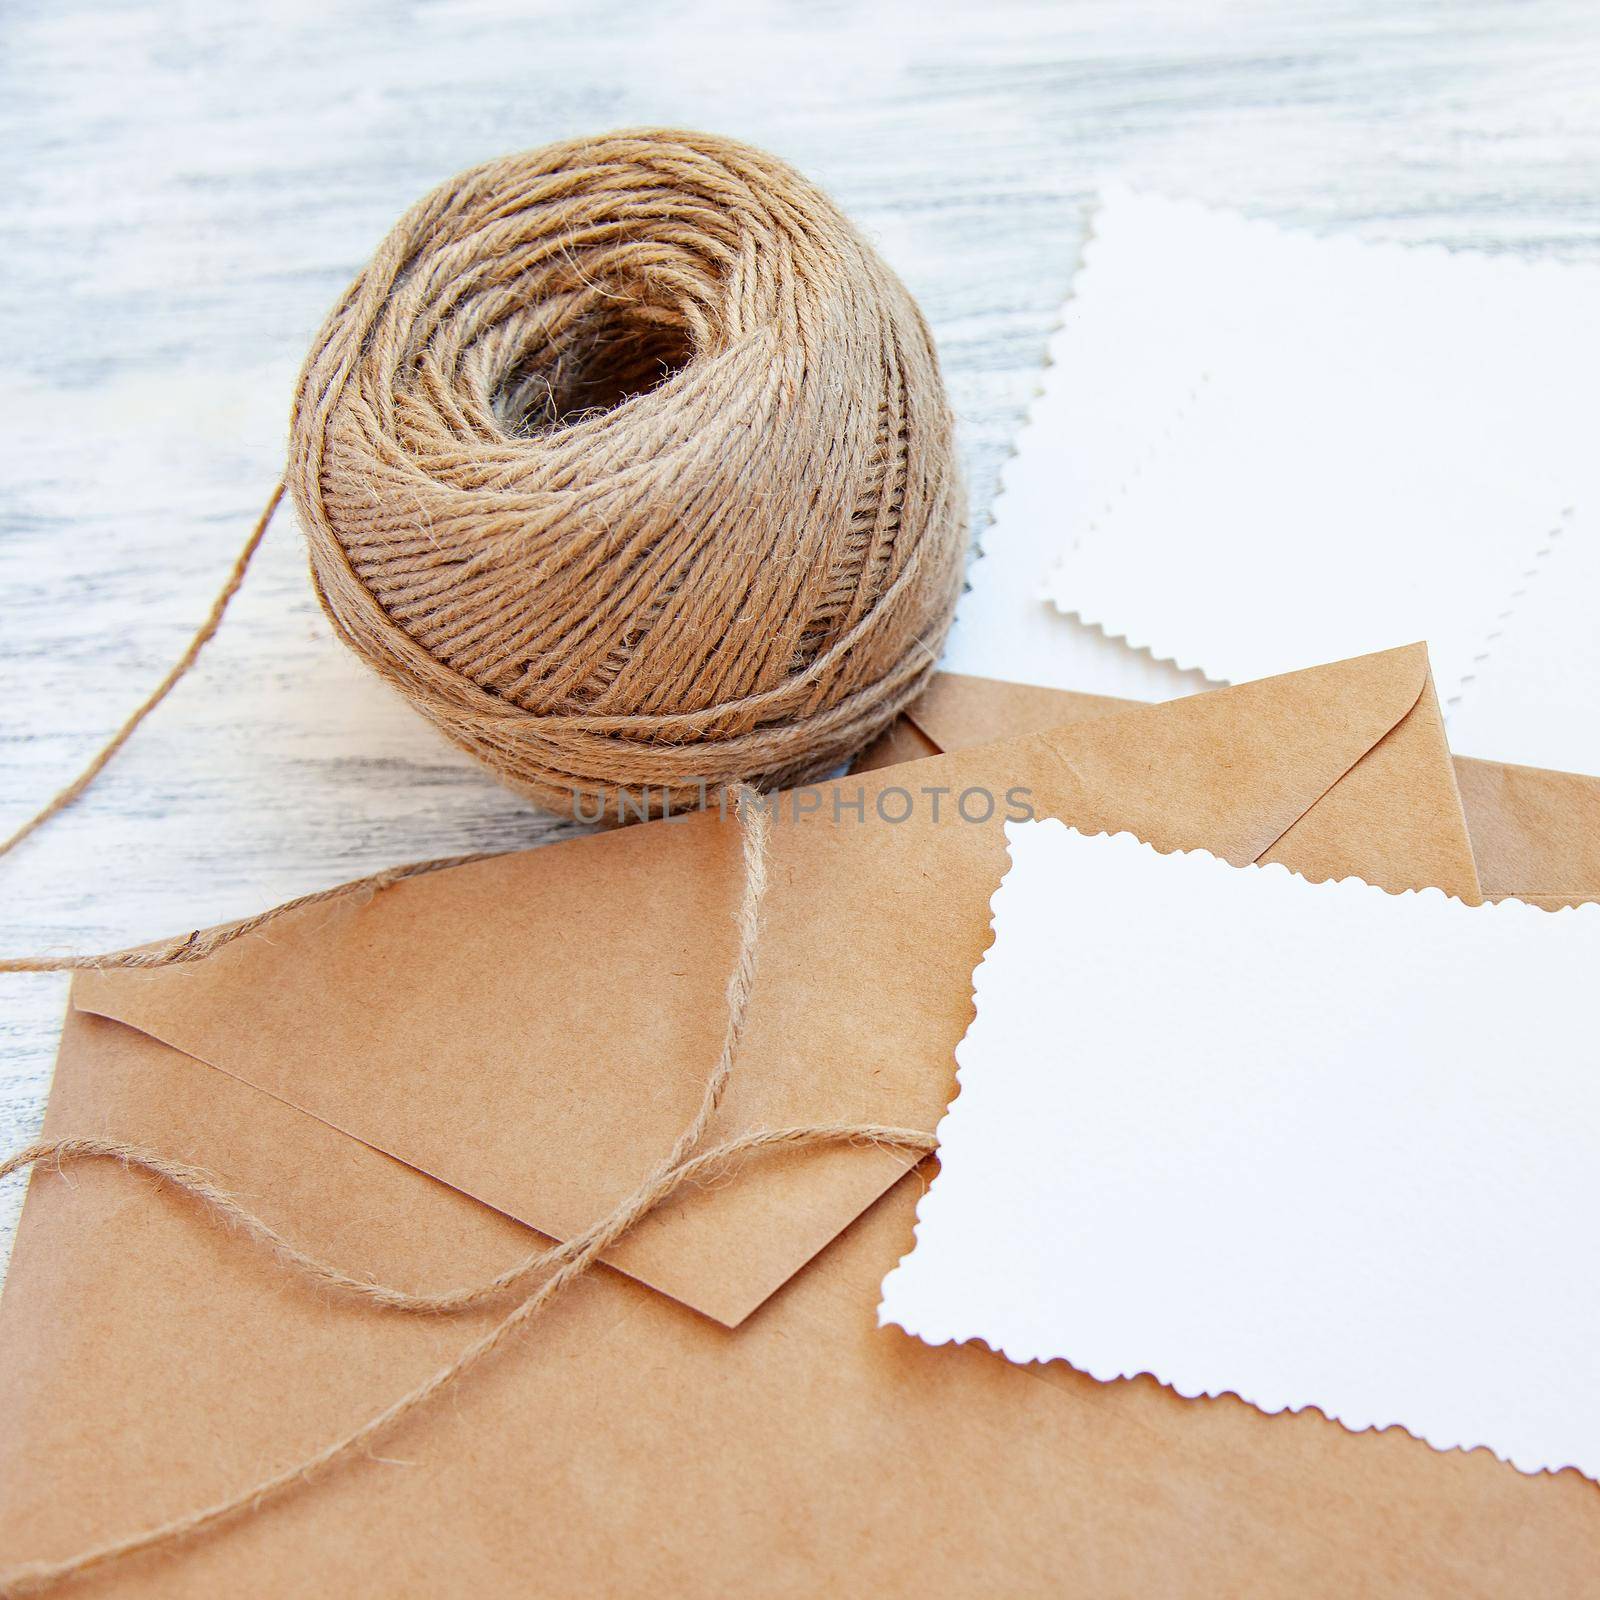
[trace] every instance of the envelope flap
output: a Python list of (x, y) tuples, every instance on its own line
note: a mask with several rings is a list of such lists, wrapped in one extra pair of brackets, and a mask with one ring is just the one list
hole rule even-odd
[[(1391, 889), (1429, 883), (1473, 903), (1489, 888), (1486, 876), (1480, 887), (1475, 828), (1470, 830), (1462, 802), (1469, 799), (1470, 762), (1452, 762), (1435, 693), (1425, 670), (1419, 695), (1407, 711), (1280, 834), (1251, 857), (1260, 861), (1285, 860), (1309, 878), (1353, 875)], [(954, 750), (996, 738), (1100, 719), (1136, 709), (1138, 702), (951, 674), (939, 674), (891, 732), (864, 758), (863, 769), (936, 752)], [(1412, 693), (1401, 662), (1395, 662), (1398, 704)], [(1343, 762), (1343, 753), (1330, 750), (1329, 771)]]
[[(78, 1007), (125, 1023), (242, 1080), (552, 1237), (570, 1237), (628, 1192), (692, 1114), (720, 1044), (741, 877), (740, 841), (734, 824), (707, 813), (509, 855), (289, 913), (195, 965), (149, 972), (86, 972), (74, 988)], [(1274, 842), (1415, 705), (1428, 670), (1421, 648), (1397, 651), (842, 780), (803, 819), (781, 809), (775, 824), (756, 987), (740, 1061), (713, 1138), (756, 1127), (863, 1121), (933, 1130), (949, 1096), (953, 1053), (970, 1017), (970, 976), (989, 938), (989, 899), (1005, 868), (1001, 819), (1015, 796), (1086, 829), (1131, 829), (1165, 848), (1196, 845), (1244, 862)], [(608, 1259), (622, 1270), (730, 1326), (743, 1319), (890, 1186), (914, 1159), (908, 1153), (845, 1145), (762, 1157), (734, 1182), (682, 1195), (629, 1236)], [(996, 804), (987, 822), (963, 821), (953, 797), (977, 792)], [(922, 803), (883, 808), (889, 790)]]
[[(1207, 834), (1212, 852), (1241, 865), (1260, 858), (1403, 722), (1431, 690), (1426, 646), (1418, 644), (1335, 664), (1071, 724), (1051, 735), (1072, 751), (1082, 773), (1092, 769), (1097, 788), (1121, 797), (1130, 830), (1163, 849), (1186, 847), (1192, 828)], [(1006, 717), (1039, 714), (1046, 691), (1030, 690), (1026, 699), (1009, 704)], [(1442, 728), (1428, 765), (1447, 773)], [(1164, 786), (1186, 797), (1181, 814), (1172, 813)]]
[[(512, 854), (287, 915), (194, 966), (151, 973), (82, 974), (73, 987), (76, 1006), (134, 1027), (554, 1238), (570, 1237), (630, 1190), (690, 1116), (722, 1038), (721, 986), (733, 957), (741, 856), (736, 829), (709, 817)], [(797, 1206), (791, 1219), (758, 1187), (738, 1185), (673, 1204), (671, 1216), (648, 1219), (614, 1256), (614, 1264), (717, 1319), (733, 1325), (847, 1221), (820, 1232), (814, 1209)], [(712, 1272), (695, 1240), (701, 1211), (715, 1212), (711, 1231), (724, 1235), (723, 1270)]]

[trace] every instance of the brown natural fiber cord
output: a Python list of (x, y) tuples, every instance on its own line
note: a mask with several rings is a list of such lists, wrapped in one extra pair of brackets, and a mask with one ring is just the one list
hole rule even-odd
[(150, 969), (186, 964), (204, 959), (223, 946), (259, 929), (290, 911), (363, 892), (374, 893), (393, 884), (444, 869), (490, 858), (497, 852), (480, 852), (425, 860), (388, 868), (368, 876), (292, 898), (260, 913), (203, 930), (196, 930), (168, 941), (101, 954), (11, 957), (0, 959), (0, 974), (122, 969)]
[(339, 635), (436, 725), (538, 804), (559, 812), (627, 793), (659, 815), (734, 781), (782, 787), (830, 772), (880, 731), (929, 677), (960, 586), (966, 513), (932, 338), (905, 288), (828, 199), (775, 157), (712, 135), (652, 129), (566, 143), (488, 163), (441, 186), (403, 217), (319, 333), (303, 372), (291, 428), (289, 486), (308, 539), (317, 591)]
[(441, 1293), (418, 1293), (356, 1276), (300, 1250), (194, 1167), (106, 1138), (42, 1141), (0, 1163), (0, 1178), (34, 1164), (58, 1165), (74, 1159), (108, 1159), (145, 1172), (184, 1193), (252, 1239), (272, 1250), (282, 1263), (317, 1283), (394, 1311), (451, 1314), (495, 1300), (536, 1278), (539, 1282), (498, 1322), (427, 1379), (313, 1456), (197, 1511), (55, 1562), (35, 1562), (0, 1575), (0, 1598), (37, 1594), (142, 1552), (167, 1548), (265, 1508), (269, 1503), (337, 1465), (348, 1464), (366, 1445), (460, 1381), (534, 1319), (624, 1235), (686, 1184), (722, 1175), (760, 1151), (851, 1142), (930, 1151), (935, 1140), (921, 1130), (866, 1124), (821, 1124), (750, 1131), (707, 1150), (700, 1149), (725, 1095), (736, 1061), (755, 975), (761, 904), (766, 882), (769, 814), (747, 788), (732, 795), (743, 830), (744, 885), (738, 915), (738, 951), (726, 988), (727, 1017), (722, 1048), (703, 1090), (699, 1109), (668, 1152), (608, 1215), (568, 1241), (533, 1253), (486, 1283)]
[[(617, 819), (691, 807), (732, 781), (778, 788), (830, 772), (873, 738), (926, 685), (954, 607), (965, 544), (965, 503), (937, 358), (923, 318), (897, 278), (826, 197), (775, 157), (713, 135), (648, 129), (559, 144), (473, 168), (435, 190), (404, 216), (319, 332), (302, 372), (292, 414), (288, 482), (307, 536), (316, 591), (340, 636), (452, 739), (545, 808)], [(218, 627), (285, 491), (279, 483), (185, 654), (76, 779), (0, 845), (0, 857), (76, 799), (191, 667)]]
[(0, 857), (7, 854), (31, 834), (79, 798), (145, 720), (185, 676), (219, 628), (228, 607), (240, 587), (286, 490), (282, 481), (274, 489), (203, 622), (178, 660), (154, 689), (101, 748), (77, 778), (54, 796), (48, 803), (0, 843)]

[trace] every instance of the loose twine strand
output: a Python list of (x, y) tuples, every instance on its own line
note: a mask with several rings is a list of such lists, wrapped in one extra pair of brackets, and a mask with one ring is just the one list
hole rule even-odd
[[(42, 1140), (0, 1163), (0, 1178), (32, 1166), (57, 1167), (70, 1160), (108, 1159), (164, 1182), (271, 1252), (283, 1265), (314, 1282), (391, 1311), (454, 1314), (490, 1303), (535, 1279), (541, 1280), (505, 1316), (422, 1382), (346, 1433), (295, 1464), (206, 1506), (58, 1561), (28, 1563), (0, 1576), (0, 1596), (7, 1600), (42, 1592), (138, 1554), (176, 1546), (263, 1507), (342, 1463), (462, 1380), (541, 1314), (625, 1235), (685, 1185), (729, 1172), (759, 1152), (845, 1143), (930, 1152), (936, 1143), (926, 1131), (879, 1124), (818, 1123), (749, 1131), (704, 1150), (700, 1148), (722, 1103), (742, 1040), (756, 969), (761, 907), (767, 881), (770, 818), (752, 788), (739, 784), (730, 791), (743, 831), (743, 889), (737, 917), (738, 949), (725, 990), (727, 1017), (722, 1045), (694, 1115), (667, 1153), (611, 1212), (570, 1239), (533, 1252), (486, 1282), (440, 1293), (418, 1293), (350, 1273), (305, 1252), (215, 1184), (204, 1171), (110, 1138)], [(213, 942), (194, 936), (165, 951), (127, 952), (148, 966), (200, 959), (251, 928), (233, 923)], [(294, 906), (396, 881), (398, 876), (380, 875), (296, 901)], [(254, 928), (290, 908), (286, 905), (249, 922)], [(444, 863), (422, 863), (397, 875), (433, 870)]]
[[(146, 699), (130, 715), (93, 758), (82, 772), (36, 813), (0, 843), (0, 858), (5, 856), (40, 827), (74, 803), (85, 792), (143, 722), (159, 706), (193, 666), (219, 628), (230, 603), (238, 591), (286, 490), (285, 481), (279, 480), (204, 620), (181, 655)], [(0, 971), (64, 970), (60, 967), (2, 964)]]
[(96, 954), (7, 957), (0, 960), (0, 973), (37, 973), (100, 970), (147, 970), (201, 961), (223, 947), (289, 913), (308, 906), (343, 899), (361, 892), (375, 893), (403, 881), (442, 870), (492, 858), (504, 852), (480, 852), (418, 861), (387, 868), (368, 876), (295, 897), (265, 911), (203, 930), (197, 930), (162, 943)]
[[(423, 860), (391, 867), (365, 877), (299, 896), (257, 914), (184, 935), (165, 943), (94, 954), (0, 957), (0, 974), (40, 973), (119, 969), (150, 969), (202, 960), (224, 946), (293, 910), (363, 891), (375, 892), (406, 879), (488, 858), (498, 852), (481, 852)], [(69, 784), (0, 842), (0, 859), (7, 855), (40, 828), (74, 804), (86, 792), (132, 736), (194, 666), (219, 629), (287, 492), (285, 479), (278, 480), (203, 621), (168, 672)], [(29, 1161), (43, 1159), (43, 1147), (30, 1147), (41, 1153), (27, 1157)]]
[[(264, 911), (159, 943), (96, 954), (38, 955), (0, 957), (0, 974), (153, 969), (203, 960), (221, 948), (292, 911), (362, 892), (375, 893), (403, 880), (493, 857), (501, 852), (476, 852), (410, 862), (290, 899)], [(200, 628), (164, 678), (71, 783), (0, 844), (0, 859), (80, 798), (133, 734), (195, 665), (204, 649), (218, 631), (230, 603), (238, 591), (287, 490), (281, 479), (270, 495)]]

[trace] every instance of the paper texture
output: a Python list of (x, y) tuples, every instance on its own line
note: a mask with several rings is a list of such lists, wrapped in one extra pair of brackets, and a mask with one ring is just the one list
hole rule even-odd
[(1454, 763), (1484, 896), (1497, 900), (1511, 895), (1552, 910), (1600, 900), (1600, 778), (1458, 757)]
[(1430, 373), (1357, 369), (1323, 352), (1272, 348), (1222, 356), (1169, 442), (1125, 482), (1116, 498), (1086, 526), (1050, 579), (1049, 593), (1059, 607), (1213, 680), (1240, 681), (1280, 671), (1304, 656), (1335, 658), (1406, 637), (1425, 637), (1447, 706), (1476, 672), (1493, 677), (1485, 657), (1516, 596), (1534, 580), (1537, 563), (1562, 529), (1567, 501), (1561, 488), (1518, 474), (1455, 408), (1441, 407)]
[[(1359, 1441), (1315, 1415), (1270, 1421), (1235, 1401), (1193, 1406), (1146, 1382), (1107, 1389), (1061, 1365), (1035, 1370), (877, 1330), (877, 1285), (908, 1245), (924, 1172), (905, 1174), (881, 1151), (848, 1148), (751, 1168), (665, 1209), (651, 1235), (581, 1284), (454, 1394), (353, 1463), (230, 1528), (78, 1586), (85, 1600), (336, 1593), (360, 1600), (403, 1594), (885, 1596), (1272, 1594), (1579, 1592), (1600, 1561), (1600, 1499), (1584, 1479), (1531, 1481), (1487, 1457), (1444, 1457), (1403, 1436)], [(64, 1032), (46, 1132), (118, 1135), (199, 1164), (304, 1248), (389, 1281), (436, 1289), (481, 1280), (572, 1219), (585, 1224), (670, 1145), (714, 1058), (737, 893), (737, 839), (714, 820), (649, 825), (411, 882), (370, 899), (314, 908), (156, 983), (80, 982)], [(84, 1165), (33, 1179), (0, 1312), (0, 1546), (11, 1560), (57, 1556), (199, 1505), (319, 1447), (447, 1361), (484, 1323), (384, 1315), (312, 1289), (152, 1184)], [(1359, 870), (1401, 888), (1437, 865), (1477, 889), (1424, 657), (1403, 650), (883, 771), (879, 785), (1033, 784), (1040, 810), (1317, 872)], [(1001, 832), (928, 817), (915, 824), (779, 823), (750, 1025), (719, 1131), (815, 1116), (934, 1125), (945, 1108), (1006, 846)]]
[[(1491, 900), (1514, 896), (1551, 910), (1600, 899), (1600, 778), (1456, 756), (1453, 765), (1482, 893)], [(941, 672), (917, 701), (857, 763), (864, 770), (1127, 711), (1131, 703), (1125, 700)], [(1359, 842), (1353, 837), (1334, 844), (1348, 862), (1359, 858)], [(1379, 793), (1372, 793), (1360, 802), (1372, 817), (1383, 807)], [(1447, 887), (1450, 879), (1441, 873), (1431, 881)], [(1356, 875), (1375, 882), (1371, 874), (1355, 869)]]
[[(1124, 249), (1119, 215), (1102, 210), (1063, 318), (1049, 345), (1046, 366), (1013, 455), (1003, 469), (991, 523), (978, 534), (978, 548), (941, 663), (950, 672), (1143, 700), (1164, 700), (1209, 687), (1201, 673), (1185, 673), (1054, 609), (1044, 598), (1045, 579), (1068, 546), (1175, 429), (1199, 384), (1200, 361), (1185, 353), (1202, 319), (1165, 318), (1159, 338), (1146, 337), (1139, 301), (1161, 300), (1166, 291), (1141, 252)], [(1169, 353), (1161, 338), (1179, 341)]]
[(1554, 543), (1524, 595), (1516, 601), (1475, 681), (1468, 685), (1450, 718), (1453, 747), (1464, 754), (1536, 767), (1569, 767), (1600, 777), (1600, 508), (1594, 500), (1585, 500), (1588, 516), (1569, 525)]
[(1108, 188), (1033, 407), (1002, 485), (943, 664), (957, 672), (1135, 698), (1166, 698), (1202, 684), (1154, 655), (1232, 682), (1280, 670), (1306, 654), (1340, 656), (1395, 637), (1426, 637), (1453, 734), (1470, 754), (1600, 773), (1600, 671), (1591, 624), (1600, 578), (1586, 573), (1600, 535), (1600, 467), (1584, 421), (1600, 410), (1600, 270), (1295, 234), (1233, 214)]
[(975, 975), (975, 1019), (957, 1052), (960, 1089), (939, 1129), (941, 1171), (920, 1207), (915, 1250), (885, 1281), (881, 1317), (931, 1342), (980, 1339), (1019, 1361), (1062, 1359), (1102, 1380), (1148, 1372), (1186, 1396), (1233, 1392), (1269, 1413), (1314, 1406), (1353, 1430), (1401, 1426), (1440, 1449), (1486, 1447), (1527, 1473), (1569, 1467), (1600, 1476), (1600, 1292), (1586, 1264), (1600, 1198), (1600, 1058), (1590, 1025), (1600, 952), (1600, 908), (1548, 915), (1516, 902), (1472, 908), (1434, 891), (1396, 897), (1353, 880), (1315, 885), (1277, 868), (1238, 870), (1203, 852), (1164, 855), (1126, 834), (1092, 838), (1049, 820), (1009, 826), (1011, 865), (994, 901), (994, 941)]

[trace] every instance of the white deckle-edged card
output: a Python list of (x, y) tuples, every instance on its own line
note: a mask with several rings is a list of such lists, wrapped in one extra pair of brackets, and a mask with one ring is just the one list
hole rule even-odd
[(1164, 856), (1127, 835), (1087, 838), (1050, 820), (1010, 826), (1011, 867), (994, 900), (994, 941), (975, 974), (975, 1018), (958, 1051), (959, 1091), (939, 1130), (940, 1173), (921, 1203), (914, 1249), (885, 1281), (879, 1319), (933, 1342), (980, 1339), (1017, 1361), (1064, 1359), (1102, 1381), (1147, 1372), (1187, 1397), (1233, 1392), (1267, 1412), (1315, 1407), (1354, 1430), (1400, 1425), (1438, 1448), (1485, 1446), (1526, 1472), (1574, 1467), (1600, 1477), (1600, 1286), (1593, 1241), (1600, 1210), (1600, 1047), (1594, 1022), (1600, 907), (1548, 913), (1517, 902), (1470, 908), (1433, 890), (1394, 896), (1356, 881), (1311, 885), (1279, 866), (1234, 868), (1202, 852)]
[(1600, 395), (1600, 268), (1301, 233), (1231, 213), (1109, 186), (1093, 214), (1080, 268), (970, 575), (943, 661), (950, 671), (1149, 700), (1358, 654), (1394, 639), (1426, 639), (1455, 748), (1484, 758), (1600, 773), (1600, 648), (1593, 620), (1600, 597), (1600, 456), (1590, 439)]

